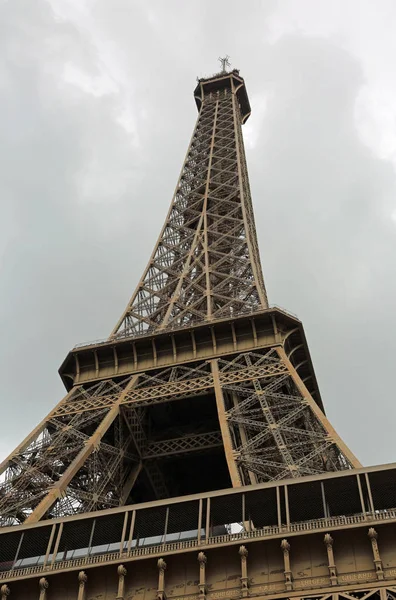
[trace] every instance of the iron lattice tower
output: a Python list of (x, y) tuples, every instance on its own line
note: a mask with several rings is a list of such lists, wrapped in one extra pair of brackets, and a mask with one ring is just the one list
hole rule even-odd
[(244, 81), (235, 69), (199, 81), (194, 93), (198, 118), (167, 218), (147, 267), (123, 315), (106, 341), (73, 348), (59, 370), (68, 394), (1, 465), (0, 512), (3, 525), (25, 523), (167, 497), (354, 468), (361, 465), (333, 429), (325, 415), (301, 322), (289, 313), (268, 305), (259, 255), (241, 126), (251, 113)]
[(195, 98), (200, 111), (167, 218), (147, 267), (124, 313), (112, 332), (115, 338), (193, 325), (221, 318), (232, 318), (243, 313), (268, 308), (257, 242), (241, 126), (249, 116), (250, 108), (243, 80), (235, 74), (200, 83), (195, 90)]

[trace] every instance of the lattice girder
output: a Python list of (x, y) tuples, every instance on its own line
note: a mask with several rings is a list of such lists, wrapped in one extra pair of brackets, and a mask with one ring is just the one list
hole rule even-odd
[(112, 334), (115, 337), (125, 337), (163, 329), (181, 327), (210, 319), (232, 316), (268, 306), (261, 270), (249, 188), (244, 180), (246, 165), (241, 128), (242, 116), (236, 97), (236, 90), (233, 86), (205, 95), (169, 213), (149, 263), (127, 308)]
[[(333, 430), (321, 410), (316, 406), (304, 385), (282, 349), (274, 348), (266, 352), (238, 354), (233, 360), (220, 359), (218, 373), (219, 382), (218, 401), (221, 407), (219, 411), (225, 423), (223, 433), (230, 472), (234, 473), (234, 485), (296, 477), (332, 470), (352, 468), (360, 464)], [(239, 382), (230, 380), (231, 374), (238, 374)], [(240, 375), (248, 370), (251, 378), (245, 379)]]
[[(341, 441), (311, 397), (281, 347), (237, 354), (231, 357), (174, 366), (129, 376), (118, 381), (108, 380), (87, 386), (76, 386), (52, 412), (34, 436), (14, 452), (4, 464), (3, 482), (0, 487), (0, 509), (4, 523), (52, 516), (115, 506), (125, 501), (125, 487), (133, 472), (144, 468), (157, 498), (167, 497), (169, 493), (162, 471), (155, 462), (155, 458), (206, 450), (224, 445), (229, 468), (239, 475), (239, 484), (253, 480), (258, 482), (349, 468), (359, 465), (355, 458)], [(149, 440), (147, 410), (153, 406), (192, 398), (203, 394), (215, 394), (220, 426), (219, 431), (192, 434), (162, 440)]]
[[(70, 356), (75, 365), (74, 388), (0, 466), (0, 522), (4, 525), (115, 507), (126, 503), (136, 491), (161, 500), (180, 488), (167, 479), (172, 472), (183, 473), (187, 463), (199, 466), (200, 457), (190, 455), (209, 451), (235, 486), (359, 467), (359, 463), (337, 434), (305, 386), (289, 356), (306, 342), (288, 349), (298, 326), (297, 318), (287, 334), (268, 307), (259, 254), (241, 127), (250, 112), (243, 80), (234, 72), (200, 83), (199, 115), (166, 220), (147, 267), (127, 307), (106, 344), (87, 348), (80, 367), (78, 353)], [(247, 329), (236, 320), (250, 322), (249, 347), (244, 336)], [(255, 316), (266, 314), (265, 324), (256, 328)], [(201, 430), (196, 416), (202, 410), (207, 412)], [(309, 362), (308, 349), (301, 360)], [(266, 335), (271, 323), (271, 339)]]

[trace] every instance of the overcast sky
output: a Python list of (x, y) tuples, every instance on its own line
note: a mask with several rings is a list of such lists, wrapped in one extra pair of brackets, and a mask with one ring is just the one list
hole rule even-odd
[(246, 81), (253, 112), (244, 130), (263, 269), (270, 301), (296, 313), (303, 322), (328, 416), (348, 445), (365, 465), (396, 461), (395, 427), (396, 423), (396, 78), (396, 3), (392, 0), (249, 0), (242, 9), (241, 1), (123, 0), (0, 0), (0, 393), (1, 419), (0, 456), (6, 455), (64, 395), (57, 369), (74, 343), (107, 337), (121, 314), (146, 263), (168, 208), (197, 115), (192, 93), (197, 78), (218, 71), (217, 56), (227, 54)]

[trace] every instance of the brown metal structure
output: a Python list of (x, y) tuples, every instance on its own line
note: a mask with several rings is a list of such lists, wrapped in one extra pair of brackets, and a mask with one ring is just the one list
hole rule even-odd
[(244, 82), (236, 71), (200, 82), (194, 92), (199, 114), (167, 218), (147, 267), (126, 309), (112, 332), (112, 337), (119, 338), (184, 327), (221, 318), (232, 318), (240, 314), (268, 307), (257, 242), (241, 127), (250, 114), (250, 107)]
[[(68, 394), (0, 466), (2, 477), (0, 488), (0, 578), (2, 598), (7, 596), (11, 584), (18, 595), (28, 588), (32, 598), (68, 598), (66, 590), (75, 589), (78, 600), (91, 597), (127, 599), (154, 586), (159, 600), (171, 595), (200, 600), (257, 595), (304, 597), (303, 589), (317, 589), (315, 597), (352, 598), (345, 589), (350, 581), (363, 583), (353, 597), (396, 600), (396, 560), (383, 561), (373, 524), (381, 531), (396, 521), (396, 495), (389, 487), (384, 497), (384, 472), (394, 478), (395, 469), (364, 470), (326, 418), (301, 322), (294, 315), (268, 304), (260, 262), (241, 127), (251, 113), (245, 83), (237, 69), (200, 80), (194, 92), (198, 118), (166, 220), (144, 274), (109, 339), (73, 348), (59, 370)], [(363, 576), (342, 555), (340, 545), (362, 545)], [(142, 574), (130, 585), (124, 563), (147, 558)], [(181, 552), (188, 578), (174, 565), (173, 575), (163, 556), (174, 563)], [(370, 524), (368, 541), (360, 542), (361, 528)], [(50, 595), (51, 576), (55, 583), (55, 596)], [(387, 588), (377, 582), (394, 578)], [(92, 569), (94, 582), (87, 575), (83, 569)], [(333, 554), (334, 527), (338, 531)], [(314, 557), (307, 568), (307, 552)]]

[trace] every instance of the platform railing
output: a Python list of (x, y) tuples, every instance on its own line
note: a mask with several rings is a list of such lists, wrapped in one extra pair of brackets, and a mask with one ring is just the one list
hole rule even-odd
[[(85, 342), (77, 343), (73, 348), (73, 350), (107, 344), (113, 342), (137, 339), (150, 334), (147, 330), (143, 332), (131, 334), (121, 332), (121, 333), (115, 335), (113, 339), (105, 338)], [(203, 322), (198, 322), (196, 323), (187, 323), (183, 326), (179, 325), (169, 326), (161, 330), (161, 333), (164, 333), (179, 330), (188, 329), (195, 325), (203, 325)], [(277, 309), (298, 320), (298, 316), (294, 313), (276, 304), (270, 304), (266, 310)], [(257, 308), (248, 307), (243, 310), (240, 310), (234, 317), (245, 316), (248, 314), (253, 314), (257, 313)], [(211, 321), (209, 318), (206, 322), (209, 324)]]
[(103, 565), (130, 559), (170, 554), (184, 550), (201, 549), (217, 545), (226, 545), (234, 543), (262, 540), (268, 537), (273, 537), (302, 532), (314, 532), (356, 525), (380, 523), (384, 521), (396, 520), (396, 508), (387, 510), (354, 515), (333, 517), (297, 523), (292, 523), (288, 526), (282, 526), (266, 527), (248, 532), (244, 531), (221, 535), (211, 536), (207, 539), (198, 539), (167, 543), (159, 543), (144, 547), (139, 547), (126, 551), (109, 552), (72, 559), (58, 560), (51, 565), (39, 565), (23, 568), (13, 568), (7, 571), (0, 572), (0, 580), (8, 580), (48, 573), (99, 565)]

